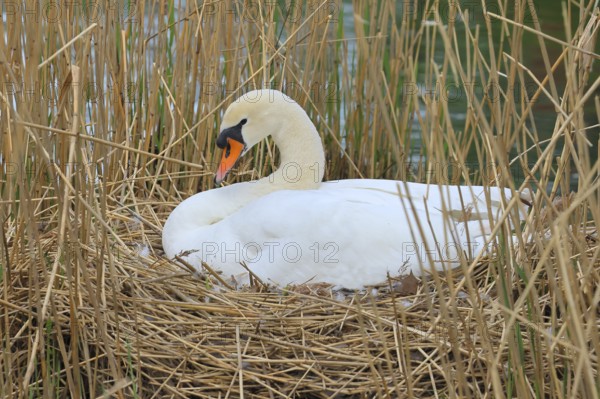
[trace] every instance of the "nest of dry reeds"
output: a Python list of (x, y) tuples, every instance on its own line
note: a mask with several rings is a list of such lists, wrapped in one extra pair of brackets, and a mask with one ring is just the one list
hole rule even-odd
[[(387, 284), (362, 291), (336, 291), (323, 283), (279, 289), (258, 284), (233, 290), (222, 285), (208, 273), (201, 276), (142, 247), (139, 243), (148, 242), (153, 252), (160, 255), (160, 236), (140, 222), (155, 211), (148, 204), (136, 216), (123, 209), (114, 209), (108, 221), (128, 246), (113, 245), (111, 254), (92, 244), (62, 252), (64, 259), (54, 270), (50, 261), (57, 256), (58, 232), (39, 227), (40, 259), (16, 258), (3, 282), (4, 327), (12, 339), (5, 343), (15, 375), (3, 384), (15, 393), (26, 380), (28, 392), (44, 395), (43, 376), (85, 397), (183, 397), (290, 397), (313, 398), (422, 397), (479, 396), (509, 384), (515, 375), (509, 370), (518, 365), (521, 379), (535, 381), (537, 374), (551, 371), (560, 378), (577, 372), (560, 360), (574, 356), (578, 349), (565, 338), (564, 324), (570, 320), (557, 303), (552, 284), (539, 276), (532, 290), (517, 272), (507, 274), (506, 267), (491, 259), (484, 260), (466, 279), (461, 271), (419, 279), (411, 275), (388, 280)], [(569, 286), (589, 295), (597, 292), (599, 263), (593, 275)], [(514, 312), (510, 307), (534, 293), (539, 295), (534, 302)], [(539, 314), (535, 324), (526, 310), (533, 305)], [(589, 250), (597, 249), (596, 235), (589, 237)], [(597, 370), (597, 357), (590, 355), (593, 370)], [(530, 249), (527, 259), (535, 259), (535, 250)], [(48, 317), (40, 317), (40, 306), (44, 307)], [(551, 394), (553, 386), (541, 388)], [(516, 352), (523, 358), (513, 359)]]

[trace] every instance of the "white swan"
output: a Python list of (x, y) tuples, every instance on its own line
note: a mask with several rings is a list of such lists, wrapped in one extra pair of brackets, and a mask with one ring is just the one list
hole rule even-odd
[(239, 263), (244, 262), (261, 280), (282, 286), (310, 282), (326, 282), (338, 287), (359, 288), (385, 281), (387, 275), (415, 273), (434, 268), (438, 270), (454, 268), (460, 264), (460, 256), (472, 257), (483, 251), (494, 222), (502, 212), (502, 197), (511, 198), (511, 191), (477, 186), (443, 186), (370, 179), (345, 180), (322, 183), (325, 161), (321, 139), (309, 117), (299, 105), (281, 92), (270, 90), (255, 90), (242, 96), (229, 106), (224, 115), (217, 145), (225, 150), (215, 179), (219, 184), (239, 158), (261, 140), (270, 135), (280, 152), (281, 166), (271, 175), (256, 181), (240, 183), (199, 193), (185, 200), (173, 210), (163, 228), (163, 248), (169, 259), (179, 254), (195, 267), (202, 271), (202, 260), (228, 278), (233, 277), (239, 282), (247, 282), (247, 272)]

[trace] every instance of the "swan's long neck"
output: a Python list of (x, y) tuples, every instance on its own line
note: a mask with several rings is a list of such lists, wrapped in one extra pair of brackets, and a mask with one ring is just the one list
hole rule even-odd
[(239, 183), (213, 190), (205, 191), (187, 199), (173, 210), (163, 228), (163, 247), (168, 257), (172, 257), (181, 251), (190, 249), (189, 239), (195, 237), (215, 225), (252, 201), (277, 190), (294, 189), (318, 189), (324, 175), (325, 159), (321, 139), (314, 126), (304, 111), (298, 107), (301, 112), (293, 112), (282, 125), (282, 129), (273, 135), (273, 139), (280, 152), (281, 163), (278, 169), (271, 175), (254, 182)]
[(297, 108), (297, 112), (286, 114), (282, 128), (271, 136), (280, 153), (280, 164), (278, 169), (269, 176), (262, 180), (274, 185), (276, 189), (313, 189), (318, 187), (323, 179), (325, 166), (325, 156), (321, 139), (314, 125), (304, 110), (299, 105), (294, 104)]

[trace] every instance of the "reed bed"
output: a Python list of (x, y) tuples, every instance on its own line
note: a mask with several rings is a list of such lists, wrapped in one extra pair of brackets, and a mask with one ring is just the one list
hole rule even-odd
[[(0, 144), (0, 396), (8, 398), (159, 398), (270, 397), (327, 398), (475, 397), (486, 398), (599, 398), (600, 264), (597, 226), (600, 221), (598, 142), (600, 107), (597, 39), (600, 20), (597, 1), (559, 2), (564, 17), (559, 36), (545, 32), (537, 7), (532, 1), (464, 2), (367, 0), (341, 3), (321, 0), (304, 2), (148, 2), (46, 3), (23, 1), (4, 3), (0, 39)], [(163, 257), (160, 228), (175, 205), (195, 192), (212, 188), (216, 136), (224, 109), (238, 95), (254, 87), (283, 89), (306, 109), (322, 135), (327, 157), (326, 179), (385, 178), (434, 183), (498, 185), (532, 193), (526, 222), (497, 228), (501, 244), (493, 257), (467, 262), (451, 274), (394, 279), (361, 292), (335, 291), (321, 284), (276, 289), (259, 283), (236, 290), (224, 286), (211, 275), (192, 272), (183, 263)], [(270, 141), (259, 144), (230, 177), (229, 184), (265, 176), (277, 165), (277, 154)], [(535, 115), (546, 106), (555, 111), (553, 128), (540, 128)]]

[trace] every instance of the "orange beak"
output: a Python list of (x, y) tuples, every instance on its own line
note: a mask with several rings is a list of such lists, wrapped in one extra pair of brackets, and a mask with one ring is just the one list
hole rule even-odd
[(227, 144), (223, 150), (221, 159), (215, 178), (215, 182), (218, 186), (222, 182), (230, 170), (234, 167), (241, 155), (244, 149), (245, 145), (231, 138), (227, 138)]

